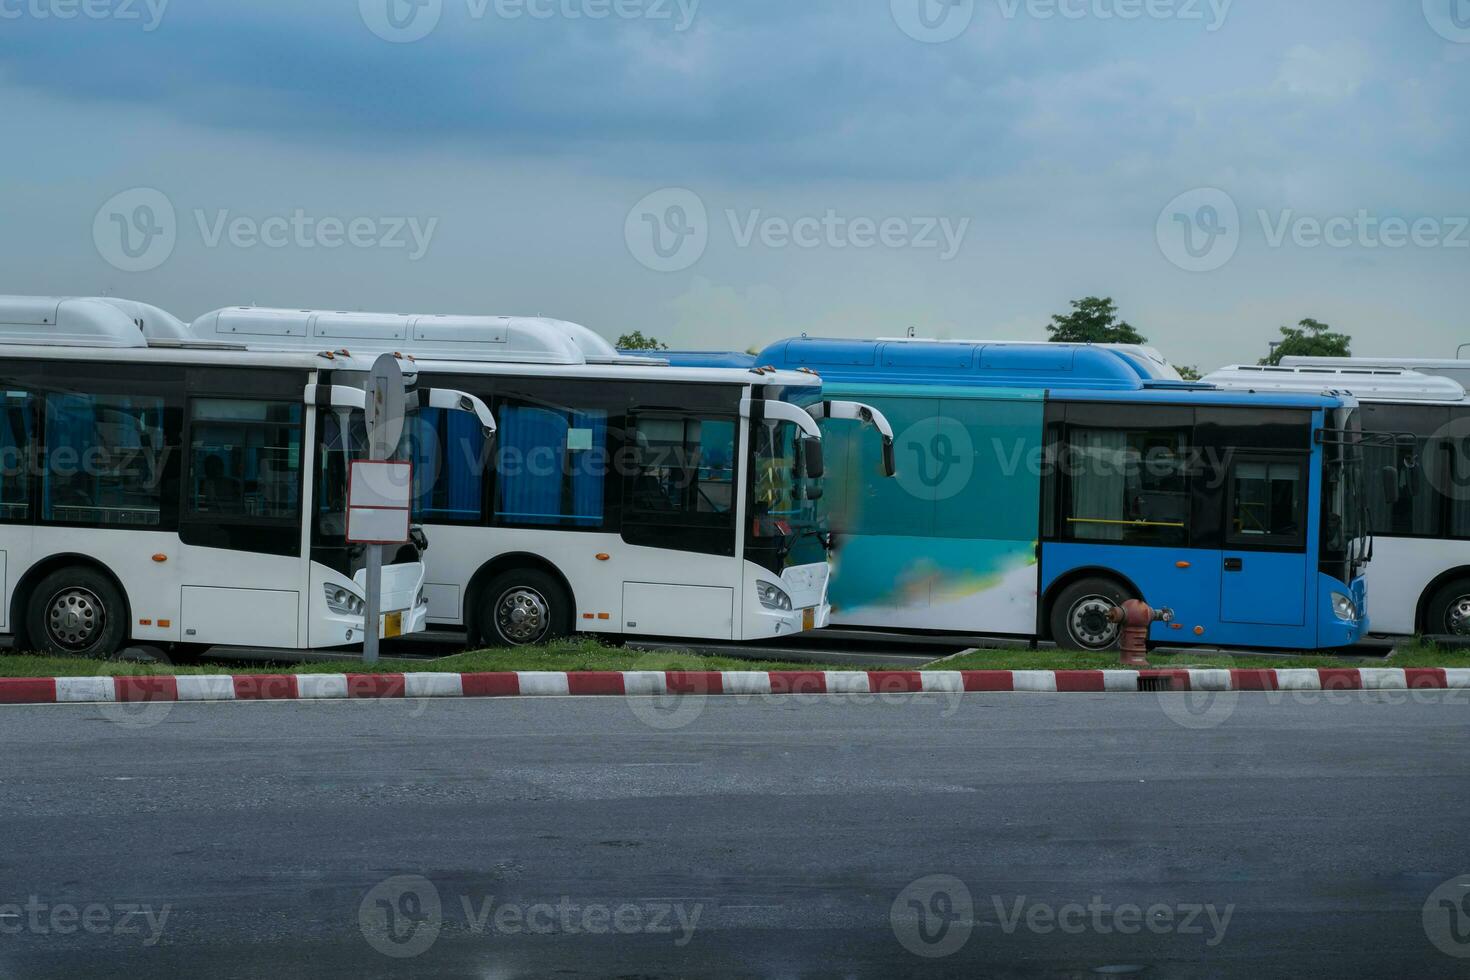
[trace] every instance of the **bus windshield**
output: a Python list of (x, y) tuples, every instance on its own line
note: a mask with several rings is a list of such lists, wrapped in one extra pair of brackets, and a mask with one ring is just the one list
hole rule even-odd
[[(752, 559), (777, 571), (792, 564), (809, 564), (825, 561), (827, 521), (821, 498), (820, 481), (808, 479), (805, 446), (800, 429), (791, 422), (767, 420), (754, 429), (752, 452), (752, 500), (749, 549)], [(775, 565), (766, 559), (776, 559)]]
[(1367, 503), (1363, 485), (1365, 463), (1360, 417), (1357, 410), (1343, 410), (1338, 416), (1324, 447), (1323, 558), (1324, 570), (1350, 582), (1371, 556), (1371, 536)]

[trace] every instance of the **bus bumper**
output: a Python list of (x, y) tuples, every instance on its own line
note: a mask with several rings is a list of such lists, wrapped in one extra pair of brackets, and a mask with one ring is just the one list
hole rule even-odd
[[(381, 579), (379, 637), (388, 638), (422, 632), (427, 629), (428, 607), (424, 599), (425, 567), (422, 562), (384, 566)], [(359, 571), (350, 583), (341, 575), (328, 572), (321, 582), (313, 582), (311, 599), (314, 604), (310, 633), (310, 647), (327, 648), (364, 642), (366, 632), (364, 615), (332, 608), (323, 593), (325, 586), (349, 591), (360, 600), (365, 598), (365, 571)]]
[[(766, 570), (747, 566), (746, 599), (739, 640), (754, 641), (795, 635), (824, 628), (829, 624), (832, 610), (826, 598), (830, 568), (824, 563), (787, 568), (778, 579)], [(762, 602), (761, 595), (771, 586), (775, 586), (789, 601), (789, 609), (783, 604), (775, 609)]]
[(1349, 585), (1325, 575), (1320, 575), (1319, 580), (1318, 625), (1318, 648), (1325, 649), (1353, 646), (1362, 641), (1369, 632), (1370, 622), (1368, 611), (1366, 581), (1362, 576)]

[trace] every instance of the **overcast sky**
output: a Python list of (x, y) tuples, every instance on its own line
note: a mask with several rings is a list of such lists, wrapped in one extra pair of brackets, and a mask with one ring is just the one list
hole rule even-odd
[(635, 327), (681, 347), (747, 347), (799, 333), (1042, 339), (1049, 316), (1085, 294), (1112, 294), (1127, 317), (1176, 362), (1211, 367), (1260, 357), (1280, 324), (1315, 316), (1354, 336), (1358, 353), (1452, 356), (1470, 329), (1470, 0), (383, 0), (0, 0), (0, 176), (0, 292), (112, 295), (154, 302), (187, 319), (232, 303), (414, 312), (541, 313), (579, 321), (611, 337)]

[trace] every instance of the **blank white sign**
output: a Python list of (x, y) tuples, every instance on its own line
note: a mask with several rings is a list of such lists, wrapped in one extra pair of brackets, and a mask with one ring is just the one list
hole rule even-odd
[(351, 466), (347, 538), (350, 543), (378, 544), (401, 543), (409, 541), (413, 471), (410, 463), (367, 461), (354, 461)]
[(348, 514), (348, 542), (353, 543), (378, 544), (403, 543), (409, 541), (410, 513), (407, 509), (351, 508)]
[(411, 504), (413, 473), (411, 463), (362, 461), (353, 461), (351, 470), (349, 508), (409, 509)]

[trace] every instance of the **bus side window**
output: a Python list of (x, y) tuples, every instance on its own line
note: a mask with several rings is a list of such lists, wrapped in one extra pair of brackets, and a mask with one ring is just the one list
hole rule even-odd
[(1302, 463), (1294, 460), (1238, 460), (1231, 466), (1228, 539), (1233, 544), (1302, 547), (1306, 540), (1306, 472)]
[(44, 468), (42, 517), (47, 521), (104, 526), (158, 527), (161, 523), (163, 469), (167, 452), (163, 430), (164, 400), (157, 397), (103, 394), (51, 393), (46, 398), (46, 459)]
[(405, 430), (408, 456), (414, 467), (414, 520), (423, 523), (478, 523), (482, 520), (484, 472), (490, 462), (487, 458), (487, 439), (478, 421), (467, 413), (430, 408), (411, 415)]
[(1068, 537), (1076, 541), (1179, 547), (1189, 544), (1188, 436), (1176, 430), (1111, 429), (1071, 426), (1064, 470), (1069, 474), (1069, 512), (1066, 517)]
[(513, 396), (499, 400), (494, 411), (500, 425), (496, 477), (497, 483), (496, 520), (503, 525), (601, 529), (608, 523), (607, 504), (609, 413), (601, 408), (580, 408)]
[(295, 520), (300, 513), (301, 426), (303, 407), (295, 403), (224, 399), (194, 399), (190, 404), (190, 444), (188, 458), (188, 514), (223, 518), (257, 518)]
[(4, 393), (3, 412), (0, 416), (0, 521), (28, 521), (31, 515), (30, 500), (30, 465), (34, 442), (34, 398), (29, 391), (6, 389)]

